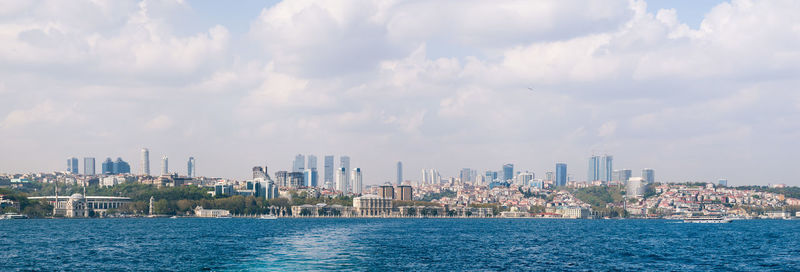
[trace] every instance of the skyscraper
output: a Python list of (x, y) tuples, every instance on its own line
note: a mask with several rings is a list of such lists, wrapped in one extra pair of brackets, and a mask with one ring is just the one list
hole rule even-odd
[(360, 168), (355, 168), (352, 170), (351, 177), (351, 184), (352, 192), (355, 194), (361, 194), (362, 192), (363, 184), (363, 180), (362, 173)]
[(398, 161), (397, 164), (397, 176), (396, 183), (397, 185), (401, 185), (403, 180), (403, 165), (401, 161)]
[(348, 156), (341, 156), (340, 159), (340, 167), (346, 169), (345, 172), (345, 181), (349, 181), (350, 179), (350, 174), (348, 169), (350, 169), (350, 157)]
[(628, 169), (620, 169), (622, 170), (617, 170), (618, 174), (618, 177), (616, 177), (616, 180), (622, 183), (624, 183), (628, 181), (632, 176), (632, 170)]
[(330, 155), (326, 155), (325, 157), (324, 155), (324, 175), (323, 184), (326, 186), (330, 186), (325, 188), (327, 189), (333, 189), (334, 179), (334, 156)]
[(556, 165), (555, 178), (555, 186), (566, 186), (567, 178), (567, 164), (563, 163), (557, 163)]
[(600, 159), (599, 156), (593, 155), (589, 158), (588, 164), (587, 179), (588, 182), (599, 180), (599, 163)]
[(264, 169), (260, 166), (256, 166), (252, 168), (253, 175), (253, 179), (261, 179), (266, 180), (266, 173)]
[(167, 175), (169, 174), (168, 163), (168, 158), (166, 155), (162, 157), (161, 167), (162, 171), (161, 170), (161, 175)]
[(146, 148), (142, 148), (141, 151), (142, 174), (145, 175), (149, 176), (150, 174), (149, 154), (149, 150)]
[(464, 168), (460, 170), (459, 177), (462, 183), (466, 183), (474, 181), (471, 175), (472, 173), (471, 169), (467, 168)]
[(654, 183), (655, 180), (654, 175), (654, 170), (652, 169), (646, 168), (642, 170), (642, 177), (644, 181), (648, 184)]
[(347, 172), (346, 168), (342, 167), (341, 167), (337, 169), (336, 174), (336, 186), (335, 190), (343, 193), (347, 193), (348, 188)]
[(79, 172), (78, 162), (78, 158), (74, 157), (71, 157), (67, 159), (67, 172), (74, 174), (78, 174)]
[(305, 168), (305, 156), (301, 154), (297, 154), (295, 157), (293, 164), (292, 172), (303, 172)]
[(512, 180), (514, 176), (514, 172), (513, 168), (514, 168), (513, 164), (509, 164), (504, 164), (503, 167), (503, 181), (506, 182)]
[(604, 155), (600, 157), (599, 178), (602, 181), (607, 183), (608, 182), (613, 180), (612, 173), (613, 175), (613, 156), (608, 155)]
[(308, 155), (307, 164), (307, 169), (312, 169), (316, 170), (317, 168), (317, 157), (314, 155)]
[(114, 174), (113, 167), (113, 162), (111, 158), (107, 158), (102, 164), (101, 162), (101, 173), (104, 175), (109, 175)]
[(195, 177), (196, 173), (196, 167), (195, 160), (193, 157), (189, 157), (187, 164), (187, 177), (191, 178)]
[(130, 173), (130, 164), (124, 161), (119, 157), (114, 161), (113, 166), (113, 173), (116, 174), (123, 174)]
[(95, 169), (95, 158), (91, 157), (84, 157), (84, 175), (94, 175), (96, 174)]
[(318, 172), (315, 168), (311, 168), (309, 169), (305, 169), (304, 174), (304, 186), (308, 187), (313, 188), (318, 186)]

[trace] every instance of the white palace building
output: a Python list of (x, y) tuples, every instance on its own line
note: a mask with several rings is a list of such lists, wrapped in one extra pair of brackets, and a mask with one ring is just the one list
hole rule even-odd
[(70, 218), (77, 217), (89, 217), (91, 213), (95, 216), (104, 216), (109, 209), (117, 209), (121, 207), (125, 204), (130, 203), (131, 199), (127, 197), (99, 196), (87, 196), (77, 193), (70, 196), (54, 196), (28, 197), (32, 200), (46, 200), (54, 207), (53, 216), (62, 216)]

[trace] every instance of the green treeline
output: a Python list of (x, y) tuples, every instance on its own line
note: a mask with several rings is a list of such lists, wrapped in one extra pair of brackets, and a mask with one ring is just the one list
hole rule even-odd
[(431, 193), (424, 195), (421, 201), (429, 202), (429, 201), (441, 199), (441, 198), (446, 197), (452, 198), (457, 196), (456, 192), (448, 189), (443, 189), (445, 190), (441, 190), (441, 192), (437, 193)]

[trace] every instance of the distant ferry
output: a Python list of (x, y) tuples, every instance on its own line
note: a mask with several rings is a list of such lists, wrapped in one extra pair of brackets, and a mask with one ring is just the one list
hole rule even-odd
[(273, 220), (278, 218), (276, 217), (278, 216), (269, 214), (264, 214), (259, 217), (259, 219), (264, 219)]
[(0, 215), (0, 219), (27, 219), (29, 218), (25, 215), (14, 213), (6, 213), (8, 214), (4, 214)]
[(732, 220), (727, 218), (721, 217), (706, 216), (704, 217), (689, 217), (684, 219), (684, 223), (728, 223), (732, 222)]

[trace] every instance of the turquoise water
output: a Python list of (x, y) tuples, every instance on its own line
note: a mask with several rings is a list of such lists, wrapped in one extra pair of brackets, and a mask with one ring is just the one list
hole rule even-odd
[(0, 220), (0, 271), (31, 270), (87, 270), (186, 271), (209, 270), (217, 271), (260, 270), (337, 270), (402, 271), (525, 270), (615, 270), (770, 271), (800, 271), (800, 221), (766, 220), (738, 221), (728, 224), (685, 224), (662, 220), (562, 220), (500, 219), (289, 219), (269, 220), (247, 219), (163, 219)]

